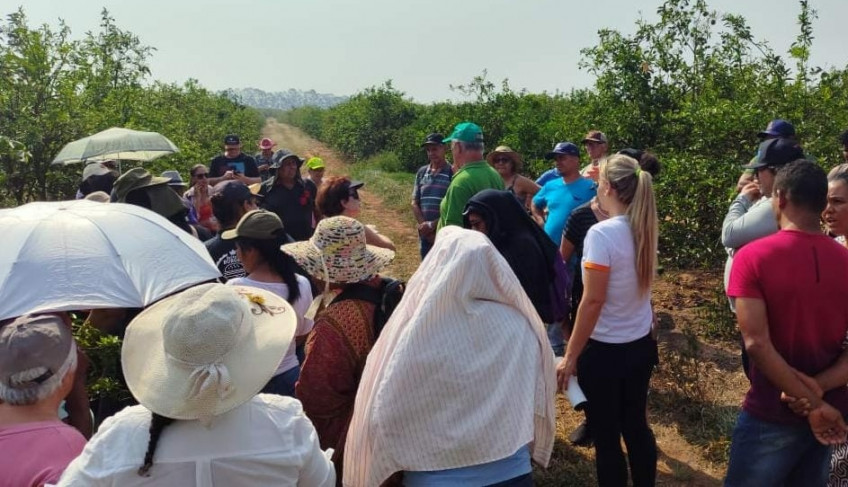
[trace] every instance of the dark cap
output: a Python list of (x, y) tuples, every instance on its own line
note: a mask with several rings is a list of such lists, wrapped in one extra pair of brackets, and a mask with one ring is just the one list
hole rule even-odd
[(354, 190), (356, 190), (364, 186), (365, 183), (361, 181), (351, 180), (349, 185), (349, 189)]
[(432, 133), (426, 136), (424, 141), (421, 145), (422, 148), (428, 145), (443, 145), (444, 136), (439, 133)]
[(268, 240), (276, 238), (276, 234), (283, 229), (283, 224), (280, 218), (274, 213), (261, 209), (252, 210), (243, 215), (235, 228), (221, 233), (221, 238), (225, 240), (229, 240), (241, 237), (263, 240)]
[(778, 138), (767, 140), (761, 143), (759, 147), (757, 156), (755, 161), (748, 164), (742, 167), (749, 169), (756, 169), (764, 167), (772, 167), (781, 166), (800, 159), (804, 159), (805, 156), (801, 147), (798, 142), (792, 139)]
[(579, 148), (574, 144), (570, 142), (560, 142), (556, 144), (553, 150), (545, 155), (545, 159), (554, 159), (558, 155), (566, 155), (579, 156)]
[(288, 149), (283, 148), (278, 150), (273, 154), (270, 169), (277, 169), (281, 167), (284, 160), (291, 158), (295, 158), (298, 169), (299, 169), (305, 160), (301, 158)]
[(764, 131), (758, 133), (758, 138), (775, 137), (791, 137), (796, 135), (795, 126), (791, 123), (782, 119), (776, 119), (769, 122), (769, 123)]
[(240, 139), (238, 135), (232, 134), (230, 134), (225, 136), (224, 141), (224, 145), (240, 145)]
[(211, 195), (222, 199), (227, 203), (238, 203), (250, 200), (251, 198), (259, 196), (253, 193), (247, 185), (240, 181), (229, 180), (218, 183), (214, 186), (211, 192)]

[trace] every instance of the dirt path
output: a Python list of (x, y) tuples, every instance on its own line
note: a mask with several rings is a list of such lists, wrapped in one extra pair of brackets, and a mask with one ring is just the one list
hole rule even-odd
[[(680, 331), (695, 321), (696, 309), (716, 286), (720, 286), (720, 276), (703, 273), (669, 273), (656, 282), (654, 292), (656, 308), (663, 324), (660, 336), (661, 364), (652, 381), (649, 419), (657, 440), (659, 452), (657, 484), (661, 485), (720, 486), (726, 467), (721, 450), (727, 447), (726, 440), (698, 422), (733, 422), (739, 403), (747, 385), (738, 365), (738, 351), (724, 345), (704, 344), (697, 357), (689, 362), (672, 359), (684, 349), (686, 339)], [(561, 395), (557, 397), (557, 437), (551, 464), (547, 470), (537, 469), (536, 481), (539, 486), (583, 485), (594, 478), (594, 449), (571, 446), (567, 439), (583, 418), (582, 413), (573, 412)], [(407, 280), (419, 264), (417, 236), (410, 213), (400, 212), (387, 207), (380, 195), (370, 192), (367, 185), (362, 193), (363, 203), (362, 222), (375, 225), (397, 245), (397, 257), (386, 273)], [(303, 157), (319, 156), (326, 162), (328, 175), (344, 175), (348, 173), (343, 158), (328, 147), (294, 127), (269, 120), (262, 134)], [(704, 396), (701, 402), (682, 408), (676, 391), (688, 380), (700, 381)], [(693, 407), (701, 409), (695, 413), (690, 412)]]
[[(395, 260), (386, 271), (386, 275), (408, 280), (419, 264), (419, 257), (417, 233), (412, 225), (411, 212), (403, 213), (384, 207), (382, 198), (370, 191), (367, 184), (360, 193), (362, 198), (362, 212), (359, 220), (366, 224), (375, 225), (380, 232), (388, 236), (393, 242), (397, 249)], [(269, 137), (277, 143), (277, 148), (287, 148), (304, 158), (316, 156), (322, 158), (327, 166), (325, 177), (348, 175), (345, 162), (340, 155), (322, 143), (310, 137), (296, 127), (280, 123), (269, 118), (262, 132), (263, 137)]]

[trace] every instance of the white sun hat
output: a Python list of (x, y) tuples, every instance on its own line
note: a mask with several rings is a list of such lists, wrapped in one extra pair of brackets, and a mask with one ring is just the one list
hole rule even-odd
[(172, 419), (189, 420), (198, 419), (205, 422), (246, 402), (258, 393), (272, 376), (293, 339), (297, 319), (293, 308), (279, 296), (258, 288), (211, 283), (190, 288), (148, 307), (131, 322), (126, 331), (122, 349), (122, 366), (128, 387), (138, 402), (153, 412)]

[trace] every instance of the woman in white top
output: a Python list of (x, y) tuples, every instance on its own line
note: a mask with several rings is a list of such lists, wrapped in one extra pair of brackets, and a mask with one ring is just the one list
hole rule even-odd
[(295, 262), (290, 256), (281, 252), (280, 245), (287, 242), (282, 222), (275, 213), (263, 210), (254, 210), (245, 214), (234, 229), (223, 232), (221, 236), (224, 240), (235, 239), (236, 253), (246, 272), (247, 277), (230, 279), (227, 284), (260, 288), (272, 292), (286, 300), (292, 305), (298, 318), (295, 337), (280, 362), (274, 375), (261, 392), (278, 394), (295, 398), (295, 384), (299, 378), (300, 368), (295, 346), (304, 343), (313, 326), (313, 321), (304, 317), (313, 299), (308, 278), (295, 273)]
[(59, 486), (181, 486), (186, 487), (297, 485), (328, 487), (335, 485), (335, 470), (329, 458), (333, 451), (321, 452), (316, 431), (296, 399), (270, 394), (257, 394), (272, 375), (282, 355), (292, 341), (297, 319), (291, 306), (274, 294), (261, 289), (212, 283), (192, 287), (147, 308), (128, 325), (123, 343), (121, 361), (128, 388), (140, 404), (127, 408), (105, 421), (78, 458), (72, 461), (59, 480)]
[(651, 174), (641, 170), (636, 160), (617, 153), (600, 166), (597, 197), (610, 214), (610, 218), (591, 227), (586, 236), (582, 261), (584, 289), (571, 338), (564, 359), (557, 367), (558, 381), (561, 389), (567, 389), (568, 377), (575, 375), (588, 400), (587, 421), (595, 442), (597, 478), (600, 486), (626, 486), (628, 477), (627, 466), (620, 443), (623, 436), (627, 449), (633, 487), (655, 485), (657, 452), (655, 439), (647, 422), (646, 405), (650, 378), (658, 357), (656, 341), (652, 337), (651, 285), (655, 275), (658, 226)]

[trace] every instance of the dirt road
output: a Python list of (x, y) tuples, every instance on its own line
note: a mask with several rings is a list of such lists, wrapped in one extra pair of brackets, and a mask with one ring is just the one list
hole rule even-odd
[[(658, 485), (719, 486), (726, 467), (721, 450), (727, 447), (726, 437), (701, 423), (732, 423), (747, 384), (739, 369), (736, 349), (704, 344), (700, 359), (687, 362), (699, 370), (698, 374), (678, 371), (681, 360), (673, 360), (674, 354), (685, 346), (685, 337), (681, 335), (680, 328), (693, 321), (697, 306), (714, 286), (720, 286), (720, 277), (697, 272), (684, 273), (668, 273), (655, 283), (654, 292), (656, 309), (666, 324), (660, 336), (661, 364), (652, 381), (649, 418), (658, 443)], [(583, 415), (571, 409), (561, 395), (557, 398), (557, 437), (551, 464), (547, 470), (536, 468), (535, 482), (541, 486), (581, 485), (594, 483), (594, 449), (571, 446), (567, 439), (569, 434), (583, 419)], [(362, 192), (363, 208), (360, 220), (376, 227), (391, 238), (397, 247), (397, 257), (386, 274), (407, 280), (419, 264), (417, 235), (409, 214), (392, 209), (366, 186)], [(269, 119), (262, 134), (303, 157), (319, 156), (327, 163), (327, 175), (346, 175), (348, 167), (341, 156), (296, 128)], [(675, 393), (680, 387), (672, 383), (693, 379), (702, 383), (705, 395), (700, 402), (683, 407)], [(693, 407), (701, 408), (701, 413), (686, 413)]]
[[(419, 264), (419, 257), (417, 233), (410, 219), (411, 210), (406, 214), (384, 207), (382, 198), (370, 191), (367, 184), (360, 193), (362, 200), (362, 212), (359, 220), (366, 224), (375, 225), (380, 232), (388, 236), (397, 247), (396, 258), (384, 274), (407, 281)], [(316, 156), (323, 159), (327, 167), (325, 177), (347, 175), (346, 164), (340, 155), (322, 143), (310, 137), (297, 128), (289, 125), (279, 123), (273, 119), (269, 119), (262, 131), (263, 137), (269, 137), (277, 143), (277, 148), (287, 148), (304, 158)]]

